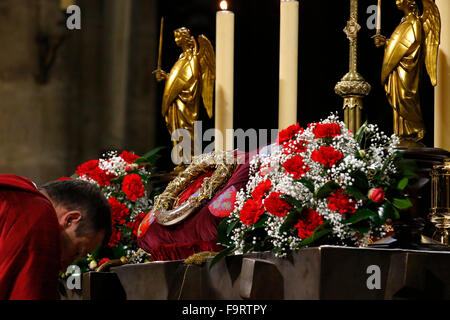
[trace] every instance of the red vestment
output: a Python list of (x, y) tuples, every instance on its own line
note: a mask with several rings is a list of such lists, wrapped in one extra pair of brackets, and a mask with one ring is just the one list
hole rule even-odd
[(60, 269), (61, 243), (61, 232), (55, 211), (51, 203), (35, 186), (30, 180), (13, 175), (0, 175), (0, 300), (11, 299), (18, 300), (57, 299), (58, 273)]

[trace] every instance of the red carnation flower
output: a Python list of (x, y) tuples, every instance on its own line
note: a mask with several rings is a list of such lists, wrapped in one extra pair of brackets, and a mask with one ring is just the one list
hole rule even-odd
[(108, 174), (106, 171), (99, 168), (99, 160), (93, 160), (86, 162), (78, 167), (76, 171), (76, 175), (77, 174), (80, 176), (86, 176), (92, 179), (98, 183), (101, 187), (108, 185), (110, 185), (112, 179), (116, 178), (116, 176), (112, 174)]
[(117, 229), (113, 227), (112, 230), (112, 234), (108, 244), (109, 247), (113, 247), (119, 244), (120, 240), (122, 239), (122, 235), (121, 234)]
[(330, 196), (328, 198), (329, 201), (328, 208), (334, 211), (339, 211), (341, 214), (348, 213), (352, 214), (356, 212), (356, 210), (355, 206), (356, 202), (352, 200), (349, 196), (345, 194), (343, 189), (340, 189), (334, 193)]
[(303, 157), (299, 156), (294, 156), (286, 161), (282, 166), (285, 168), (286, 172), (293, 175), (295, 179), (299, 179), (309, 171), (311, 169), (303, 162)]
[(124, 151), (118, 156), (120, 157), (126, 162), (129, 164), (131, 164), (136, 160), (140, 158), (140, 156), (138, 156), (133, 153), (127, 152), (128, 151)]
[(108, 199), (111, 208), (112, 222), (113, 224), (122, 225), (126, 222), (126, 218), (130, 215), (130, 209), (124, 204), (120, 202), (116, 199), (116, 198), (112, 197)]
[(308, 209), (303, 212), (301, 218), (295, 226), (298, 232), (298, 235), (300, 239), (305, 239), (309, 237), (313, 234), (315, 229), (324, 223), (322, 216), (316, 211), (308, 208)]
[(343, 158), (343, 153), (337, 150), (332, 147), (328, 147), (322, 146), (318, 150), (314, 150), (311, 155), (311, 159), (316, 162), (320, 163), (326, 167), (330, 168), (331, 167)]
[(307, 141), (302, 140), (298, 141), (297, 140), (293, 140), (286, 143), (283, 146), (283, 148), (282, 153), (286, 155), (293, 154), (298, 154), (306, 151), (307, 149), (306, 150)]
[(87, 174), (98, 168), (99, 162), (99, 160), (91, 160), (89, 161), (84, 163), (77, 167), (76, 174), (80, 176), (86, 175)]
[(267, 211), (268, 212), (278, 217), (284, 217), (291, 209), (292, 211), (292, 206), (285, 200), (281, 198), (280, 199), (281, 193), (277, 192), (272, 192), (269, 196), (269, 197), (265, 199), (264, 204), (265, 207)]
[(134, 219), (127, 224), (127, 227), (131, 229), (132, 231), (132, 236), (135, 238), (137, 238), (138, 233), (138, 229), (142, 221), (147, 214), (148, 213), (141, 212), (143, 213), (138, 214)]
[(138, 174), (130, 174), (125, 177), (123, 181), (121, 190), (126, 194), (127, 198), (133, 201), (137, 200), (139, 198), (143, 197), (145, 189), (141, 178)]
[(245, 225), (249, 226), (257, 222), (258, 221), (260, 216), (265, 213), (264, 207), (261, 200), (249, 199), (248, 199), (243, 206), (243, 207), (240, 214), (240, 219)]
[(258, 184), (258, 185), (254, 190), (252, 193), (252, 197), (255, 199), (259, 199), (261, 200), (270, 189), (272, 185), (272, 183), (270, 180), (266, 180)]
[(313, 132), (316, 138), (336, 137), (337, 136), (341, 134), (341, 128), (339, 124), (335, 123), (327, 123), (325, 124), (316, 124), (313, 130)]
[(298, 123), (297, 124), (289, 126), (288, 128), (283, 130), (279, 132), (278, 139), (278, 144), (281, 145), (286, 142), (290, 140), (298, 133), (300, 133), (300, 135), (303, 131), (303, 127), (302, 129)]
[(104, 170), (103, 170), (98, 167), (91, 171), (92, 172), (87, 173), (87, 177), (88, 176), (98, 183), (101, 187), (111, 184), (111, 180), (117, 177), (113, 174), (108, 173)]
[(111, 260), (108, 258), (102, 258), (98, 263), (97, 267), (99, 267), (105, 263)]

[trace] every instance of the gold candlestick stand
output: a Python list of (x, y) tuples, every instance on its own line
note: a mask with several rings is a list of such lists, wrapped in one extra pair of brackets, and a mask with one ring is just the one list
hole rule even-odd
[(430, 220), (434, 225), (436, 229), (433, 236), (433, 240), (437, 241), (443, 245), (449, 245), (449, 233), (448, 229), (450, 228), (450, 159), (446, 159), (443, 164), (434, 166), (431, 175), (431, 207), (429, 216)]
[(357, 33), (361, 28), (358, 22), (358, 0), (350, 0), (350, 18), (344, 31), (349, 39), (350, 43), (349, 71), (335, 87), (335, 93), (344, 98), (344, 121), (348, 129), (355, 133), (356, 133), (361, 126), (361, 117), (363, 106), (363, 98), (369, 94), (371, 90), (371, 87), (357, 71)]

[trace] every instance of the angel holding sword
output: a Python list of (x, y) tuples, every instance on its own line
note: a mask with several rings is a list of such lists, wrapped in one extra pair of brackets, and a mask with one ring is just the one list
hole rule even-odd
[[(162, 114), (165, 119), (167, 128), (171, 136), (176, 129), (187, 129), (190, 135), (192, 144), (194, 140), (194, 122), (198, 119), (200, 103), (202, 97), (208, 116), (211, 118), (213, 114), (213, 101), (215, 74), (215, 57), (214, 50), (210, 42), (205, 36), (201, 35), (198, 38), (198, 45), (188, 28), (179, 28), (174, 31), (175, 43), (183, 50), (178, 60), (172, 68), (169, 74), (160, 69), (160, 64), (154, 72), (158, 82), (166, 80), (164, 91), (162, 105)], [(176, 146), (177, 142), (172, 142)]]
[(381, 76), (388, 100), (393, 109), (394, 117), (394, 133), (400, 137), (402, 146), (419, 145), (419, 141), (424, 137), (425, 131), (420, 104), (419, 85), (421, 67), (424, 61), (433, 86), (437, 85), (437, 63), (440, 40), (441, 23), (439, 10), (433, 0), (422, 0), (424, 9), (422, 16), (419, 15), (419, 9), (415, 0), (396, 0), (396, 4), (399, 10), (403, 11), (405, 15), (400, 24), (388, 40), (383, 36), (377, 33), (375, 37), (375, 46), (380, 47), (385, 46), (385, 51)]

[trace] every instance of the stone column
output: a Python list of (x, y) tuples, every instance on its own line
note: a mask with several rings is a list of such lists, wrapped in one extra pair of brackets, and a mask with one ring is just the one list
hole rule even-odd
[(441, 41), (438, 64), (438, 83), (435, 89), (435, 120), (434, 144), (436, 148), (441, 148), (450, 151), (450, 70), (450, 0), (437, 0), (436, 3), (440, 11), (442, 23)]
[(104, 82), (105, 128), (103, 146), (108, 149), (121, 149), (125, 147), (126, 118), (128, 83), (130, 39), (131, 21), (131, 16), (133, 1), (114, 0), (110, 0), (105, 3), (105, 29), (103, 46), (104, 54), (103, 74), (104, 78)]

